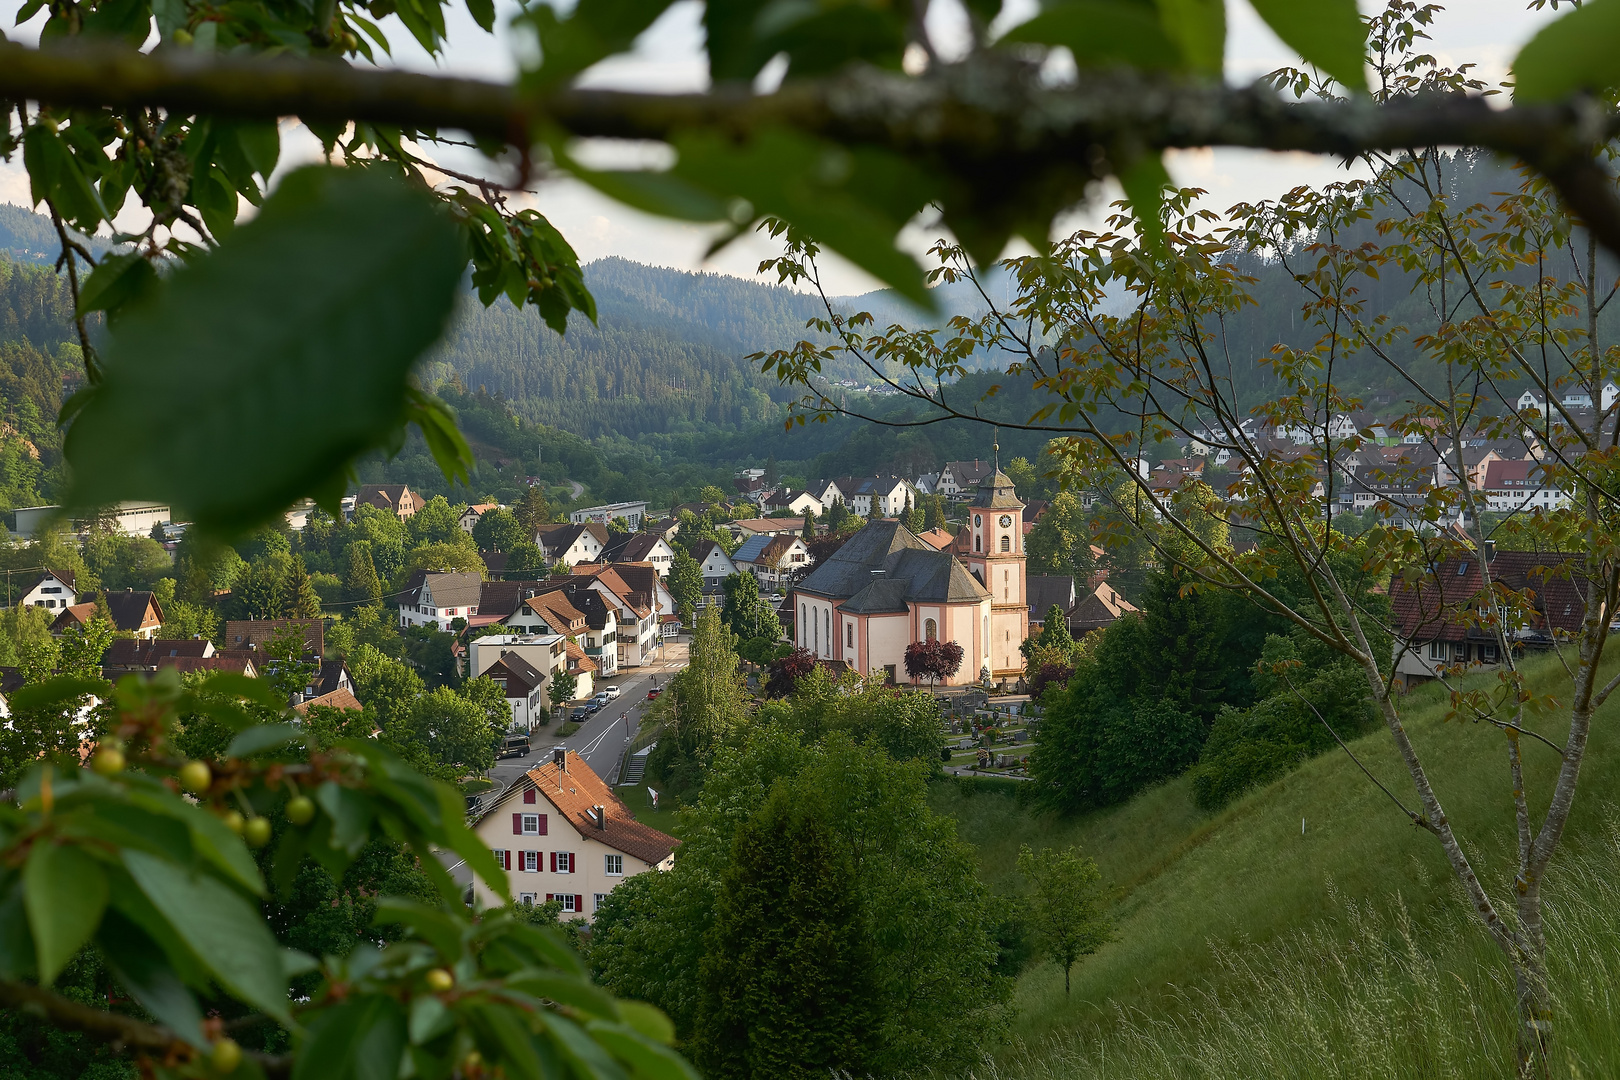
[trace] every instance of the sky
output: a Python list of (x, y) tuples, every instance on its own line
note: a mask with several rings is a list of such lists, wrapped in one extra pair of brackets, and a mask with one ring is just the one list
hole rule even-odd
[[(584, 262), (616, 255), (644, 263), (754, 278), (759, 262), (780, 252), (773, 243), (751, 234), (706, 258), (714, 228), (664, 221), (620, 205), (567, 177), (544, 181), (512, 202), (541, 209), (571, 242)], [(1216, 209), (1277, 196), (1297, 185), (1326, 183), (1346, 175), (1337, 160), (1304, 154), (1222, 149), (1175, 152), (1166, 161), (1176, 183), (1207, 189), (1206, 205)], [(585, 75), (588, 85), (661, 92), (696, 91), (707, 87), (697, 0), (680, 0), (638, 40), (632, 53), (603, 62)], [(1453, 0), (1432, 27), (1430, 51), (1446, 66), (1477, 63), (1480, 76), (1493, 82), (1503, 78), (1514, 53), (1554, 14), (1527, 10), (1527, 0)], [(394, 62), (403, 67), (490, 79), (508, 78), (515, 72), (514, 41), (505, 26), (516, 4), (500, 0), (495, 35), (481, 32), (459, 6), (449, 14), (448, 51), (437, 61), (418, 47), (392, 15), (382, 23), (397, 46)], [(1239, 84), (1297, 60), (1242, 0), (1230, 3), (1226, 63), (1228, 82)], [(930, 33), (946, 57), (965, 40), (959, 0), (934, 0), (929, 15)], [(587, 164), (624, 166), (657, 159), (657, 148), (586, 144), (579, 151)], [(877, 284), (860, 270), (832, 256), (823, 263), (823, 278), (833, 294), (860, 293)], [(283, 170), (318, 157), (318, 143), (291, 121), (284, 124)], [(13, 27), (20, 0), (0, 0), (0, 22), (8, 39), (34, 45), (45, 14)], [(18, 160), (0, 164), (0, 202), (29, 204), (27, 179)], [(1098, 200), (1059, 219), (1053, 231), (1063, 233), (1095, 223), (1114, 194), (1105, 190)], [(902, 233), (900, 245), (920, 255), (939, 233), (919, 222)], [(1010, 25), (1035, 13), (1037, 0), (1006, 0), (1002, 21)], [(469, 156), (439, 159), (447, 166), (490, 174), (490, 166)], [(1364, 13), (1375, 9), (1369, 0), (1359, 0)]]

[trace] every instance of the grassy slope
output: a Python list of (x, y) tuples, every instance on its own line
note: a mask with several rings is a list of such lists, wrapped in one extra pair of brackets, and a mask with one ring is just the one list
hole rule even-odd
[[(1173, 987), (1219, 978), (1213, 943), (1264, 942), (1311, 926), (1347, 900), (1391, 901), (1397, 892), (1420, 925), (1451, 897), (1450, 873), (1433, 838), (1416, 830), (1341, 752), (1316, 759), (1282, 780), (1209, 817), (1194, 810), (1184, 777), (1117, 808), (1072, 819), (1033, 818), (1011, 798), (936, 785), (935, 807), (958, 818), (963, 836), (980, 848), (982, 875), (997, 891), (1018, 891), (1013, 865), (1019, 845), (1079, 845), (1096, 858), (1114, 890), (1117, 938), (1076, 969), (1073, 999), (1063, 1001), (1061, 973), (1049, 965), (1036, 966), (1020, 980), (1018, 1034), (1024, 1041), (1087, 1026), (1123, 1007), (1161, 1013), (1179, 999)], [(1502, 735), (1482, 726), (1443, 723), (1444, 699), (1433, 685), (1409, 696), (1403, 704), (1414, 741), (1427, 758), (1441, 801), (1494, 895), (1505, 896), (1513, 822)], [(1609, 704), (1596, 722), (1570, 837), (1592, 834), (1613, 805), (1620, 776), (1620, 739), (1614, 730), (1616, 704)], [(1358, 756), (1403, 800), (1412, 805), (1411, 788), (1386, 732), (1379, 731), (1351, 745)], [(1526, 741), (1530, 791), (1545, 793), (1557, 760), (1549, 748)], [(1563, 693), (1568, 681), (1553, 657), (1535, 659), (1529, 669), (1536, 693)], [(1555, 721), (1539, 727), (1558, 742)]]

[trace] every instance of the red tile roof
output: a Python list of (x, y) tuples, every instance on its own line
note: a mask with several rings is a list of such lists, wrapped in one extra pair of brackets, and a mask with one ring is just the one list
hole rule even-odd
[[(1437, 566), (1434, 575), (1410, 584), (1397, 577), (1392, 583), (1390, 593), (1395, 631), (1404, 641), (1463, 641), (1470, 635), (1470, 615), (1484, 588), (1477, 557), (1469, 555), (1446, 559)], [(1585, 613), (1577, 565), (1567, 565), (1578, 557), (1572, 554), (1497, 551), (1490, 562), (1491, 577), (1498, 587), (1524, 595), (1535, 611), (1526, 630), (1544, 635), (1550, 631), (1577, 632)]]
[[(630, 810), (575, 752), (566, 753), (566, 771), (561, 771), (553, 761), (527, 772), (527, 779), (535, 788), (583, 838), (593, 839), (655, 866), (668, 857), (681, 841), (635, 820)], [(591, 811), (597, 804), (604, 808), (604, 827), (598, 828)], [(516, 792), (528, 785), (518, 784), (509, 790)]]

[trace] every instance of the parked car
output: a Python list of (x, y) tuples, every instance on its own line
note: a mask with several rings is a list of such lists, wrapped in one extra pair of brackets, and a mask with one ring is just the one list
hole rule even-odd
[(622, 689), (617, 685), (607, 685), (602, 692), (611, 700), (619, 698)]
[(497, 752), (497, 758), (502, 759), (508, 757), (527, 757), (531, 750), (530, 736), (526, 734), (514, 734), (506, 737)]
[(611, 696), (605, 690), (596, 694), (592, 700), (600, 706), (604, 706), (612, 700)]
[(602, 701), (593, 698), (583, 707), (587, 715), (593, 714), (601, 709), (603, 705)]

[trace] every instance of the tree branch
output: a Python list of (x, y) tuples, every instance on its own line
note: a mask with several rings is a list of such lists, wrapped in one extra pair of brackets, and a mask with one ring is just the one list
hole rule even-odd
[(1143, 150), (1219, 145), (1352, 156), (1429, 145), (1476, 145), (1521, 159), (1547, 176), (1582, 220), (1610, 249), (1620, 253), (1620, 207), (1610, 175), (1593, 160), (1593, 149), (1616, 132), (1616, 118), (1594, 100), (1494, 109), (1481, 97), (1428, 95), (1378, 103), (1364, 97), (1346, 101), (1289, 102), (1265, 86), (1238, 88), (1127, 71), (1084, 71), (1072, 87), (1042, 86), (1036, 67), (1009, 53), (988, 50), (915, 79), (858, 67), (833, 78), (790, 82), (773, 94), (755, 95), (744, 89), (673, 95), (574, 89), (543, 96), (495, 83), (284, 57), (206, 57), (187, 51), (144, 54), (110, 45), (78, 43), (45, 51), (0, 45), (0, 98), (69, 107), (160, 107), (175, 111), (265, 118), (296, 115), (307, 121), (365, 121), (427, 131), (446, 127), (525, 148), (547, 124), (577, 136), (664, 140), (687, 128), (717, 127), (740, 135), (775, 124), (848, 143), (881, 144), (973, 176), (991, 168), (1002, 177), (1033, 168), (1070, 167), (1075, 189)]

